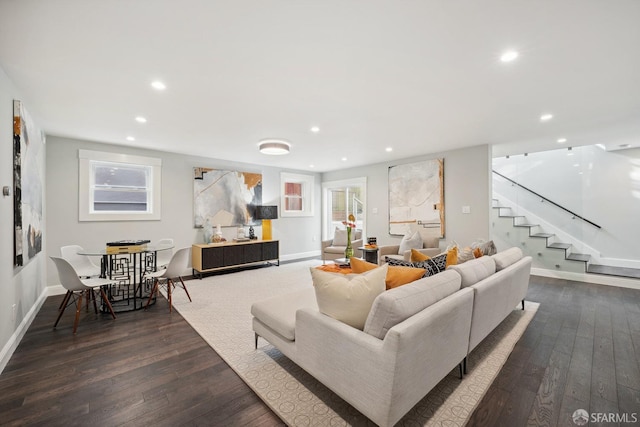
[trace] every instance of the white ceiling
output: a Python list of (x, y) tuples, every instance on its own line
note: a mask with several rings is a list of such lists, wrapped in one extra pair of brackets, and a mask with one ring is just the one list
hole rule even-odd
[[(0, 65), (19, 90), (29, 110), (47, 134), (260, 164), (320, 172), (482, 144), (494, 144), (494, 156), (557, 148), (556, 138), (568, 138), (566, 145), (605, 144), (611, 150), (624, 143), (640, 147), (640, 0), (406, 0), (401, 2), (388, 0), (179, 0), (0, 0)], [(258, 140), (270, 137), (285, 138), (293, 144), (288, 156), (265, 156), (257, 151)], [(501, 63), (498, 56), (507, 49), (517, 49), (521, 56), (510, 64)], [(149, 86), (156, 78), (166, 83), (167, 89), (160, 93)], [(555, 117), (543, 124), (538, 117), (548, 111)], [(147, 117), (147, 124), (136, 123), (135, 116)], [(309, 132), (313, 125), (320, 127), (320, 133)], [(130, 134), (136, 142), (125, 141)]]

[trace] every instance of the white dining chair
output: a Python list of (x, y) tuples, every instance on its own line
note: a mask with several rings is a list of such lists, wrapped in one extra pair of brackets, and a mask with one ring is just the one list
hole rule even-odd
[(188, 268), (189, 264), (189, 259), (191, 252), (191, 246), (177, 250), (172, 257), (166, 269), (145, 274), (144, 279), (148, 279), (153, 280), (153, 286), (147, 302), (144, 309), (147, 308), (155, 295), (159, 292), (159, 284), (166, 284), (170, 313), (172, 310), (172, 291), (176, 286), (175, 279), (178, 279), (182, 287), (185, 291), (190, 302), (192, 301), (187, 289), (181, 276)]
[[(166, 269), (174, 253), (173, 249), (166, 250), (162, 250), (157, 252), (156, 259), (156, 266), (158, 270), (162, 269)], [(153, 246), (174, 245), (174, 240), (171, 238), (163, 238), (154, 243)]]
[(68, 245), (60, 247), (61, 257), (66, 260), (67, 260), (78, 274), (79, 277), (89, 278), (90, 277), (96, 277), (100, 275), (101, 271), (100, 267), (94, 264), (90, 257), (85, 255), (81, 255), (77, 254), (84, 249), (78, 245)]
[(116, 318), (115, 314), (108, 298), (104, 290), (103, 286), (109, 285), (117, 281), (99, 278), (80, 279), (78, 273), (68, 261), (62, 258), (54, 257), (50, 257), (56, 266), (61, 284), (67, 290), (60, 308), (58, 316), (54, 325), (54, 329), (59, 322), (66, 308), (73, 303), (76, 307), (76, 311), (73, 332), (75, 334), (78, 326), (83, 295), (87, 294), (87, 297), (93, 299), (94, 308), (97, 314), (96, 296), (95, 291), (99, 290), (103, 303), (106, 305), (114, 319)]

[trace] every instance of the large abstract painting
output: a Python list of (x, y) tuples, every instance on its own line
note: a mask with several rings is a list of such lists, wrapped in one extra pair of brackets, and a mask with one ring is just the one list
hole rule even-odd
[(14, 266), (20, 266), (24, 265), (42, 250), (43, 177), (40, 172), (44, 170), (43, 163), (43, 149), (45, 140), (42, 133), (36, 126), (20, 101), (14, 100), (13, 136), (14, 150)]
[(394, 235), (403, 235), (412, 230), (417, 226), (430, 229), (434, 231), (433, 235), (443, 238), (445, 233), (444, 208), (444, 159), (435, 159), (389, 167), (389, 234)]
[(258, 224), (253, 219), (255, 206), (262, 204), (262, 174), (223, 170), (208, 168), (194, 167), (193, 195), (194, 203), (194, 227), (202, 228), (208, 220), (210, 226), (237, 226), (249, 224)]

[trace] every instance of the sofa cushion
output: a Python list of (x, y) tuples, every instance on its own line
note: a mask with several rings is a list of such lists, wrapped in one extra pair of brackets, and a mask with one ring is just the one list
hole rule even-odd
[[(411, 266), (389, 266), (387, 274), (385, 279), (386, 289), (390, 289), (401, 286), (419, 279), (425, 275), (425, 270), (422, 268), (415, 268)], [(352, 272), (357, 274), (372, 270), (379, 266), (359, 258), (351, 258), (351, 268)]]
[(340, 254), (340, 253), (344, 254), (346, 247), (346, 243), (345, 246), (329, 246), (324, 249), (324, 252), (327, 253), (331, 253)]
[(385, 265), (358, 275), (348, 276), (340, 274), (327, 272), (311, 267), (310, 269), (316, 296), (319, 311), (335, 319), (362, 330), (374, 300), (381, 293), (386, 289), (385, 280), (387, 272), (387, 266)]
[(466, 287), (470, 286), (488, 277), (496, 272), (496, 264), (492, 257), (486, 257), (479, 258), (463, 263), (464, 264), (453, 265), (448, 268), (457, 272), (461, 277), (461, 286)]
[(496, 254), (491, 257), (495, 262), (497, 272), (505, 268), (522, 259), (523, 255), (522, 250), (518, 247), (513, 247)]
[(447, 271), (432, 277), (424, 278), (380, 294), (375, 300), (365, 324), (363, 331), (380, 339), (384, 338), (389, 329), (440, 300), (452, 294), (460, 289), (461, 281), (460, 275), (453, 271)]
[(302, 308), (318, 309), (314, 288), (310, 287), (303, 290), (294, 292), (284, 295), (279, 295), (255, 302), (251, 307), (251, 314), (261, 322), (285, 338), (292, 341), (295, 340), (296, 311)]
[(417, 231), (412, 234), (408, 233), (403, 237), (400, 243), (398, 254), (404, 254), (404, 252), (409, 250), (413, 248), (414, 249), (421, 249), (423, 246), (423, 242), (422, 238)]

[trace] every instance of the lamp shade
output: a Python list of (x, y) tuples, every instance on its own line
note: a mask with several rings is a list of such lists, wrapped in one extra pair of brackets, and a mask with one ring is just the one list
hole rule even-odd
[(278, 217), (277, 206), (273, 205), (274, 206), (255, 206), (255, 219), (277, 219)]

